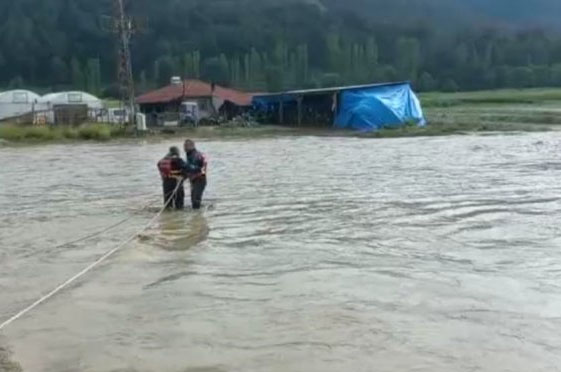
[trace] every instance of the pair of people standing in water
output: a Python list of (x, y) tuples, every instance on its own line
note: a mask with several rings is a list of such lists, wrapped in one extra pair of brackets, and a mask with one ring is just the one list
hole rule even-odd
[(207, 184), (207, 162), (205, 156), (197, 150), (194, 141), (187, 139), (184, 144), (184, 148), (186, 155), (186, 160), (182, 159), (179, 148), (174, 146), (170, 148), (169, 152), (157, 165), (162, 179), (164, 198), (164, 202), (167, 208), (183, 209), (185, 195), (183, 182), (186, 178), (190, 181), (191, 195), (191, 204), (193, 209), (200, 209), (205, 188)]

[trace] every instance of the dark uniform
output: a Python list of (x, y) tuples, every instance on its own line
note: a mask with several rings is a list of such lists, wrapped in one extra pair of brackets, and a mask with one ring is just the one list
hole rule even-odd
[(207, 184), (207, 162), (205, 156), (195, 149), (187, 152), (187, 168), (186, 166), (191, 187), (191, 201), (193, 209), (200, 209), (205, 188)]
[[(183, 179), (186, 175), (186, 164), (180, 156), (179, 154), (179, 150), (171, 152), (158, 162), (157, 166), (162, 179), (163, 187), (164, 201), (166, 208), (171, 209), (171, 208), (180, 209), (184, 209), (184, 202), (185, 194), (183, 184)], [(177, 193), (173, 194), (177, 187)]]

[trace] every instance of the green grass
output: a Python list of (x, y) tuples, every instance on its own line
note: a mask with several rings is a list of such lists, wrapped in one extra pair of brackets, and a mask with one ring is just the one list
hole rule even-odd
[(83, 140), (106, 141), (116, 137), (123, 137), (125, 133), (123, 129), (103, 124), (88, 124), (78, 127), (38, 127), (24, 126), (6, 125), (0, 126), (0, 139), (13, 142), (46, 142), (68, 140)]
[(547, 101), (561, 101), (561, 89), (557, 88), (538, 88), (534, 89), (522, 89), (518, 90), (512, 89), (488, 91), (448, 93), (433, 92), (420, 94), (420, 98), (424, 107), (447, 107), (470, 104), (474, 105), (489, 104), (528, 104), (543, 103)]
[(561, 89), (557, 88), (541, 89), (505, 90), (452, 93), (425, 93), (420, 95), (426, 116), (430, 124), (426, 131), (429, 135), (433, 133), (466, 132), (501, 131), (530, 131), (561, 130)]

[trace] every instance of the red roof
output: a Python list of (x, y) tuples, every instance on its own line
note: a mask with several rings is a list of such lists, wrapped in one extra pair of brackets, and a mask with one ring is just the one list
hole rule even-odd
[(184, 84), (173, 84), (145, 94), (137, 98), (137, 104), (143, 104), (166, 103), (185, 98), (191, 98), (216, 97), (223, 99), (225, 101), (229, 101), (240, 106), (247, 106), (251, 105), (253, 94), (238, 91), (226, 88), (216, 85), (213, 93), (211, 84), (196, 80), (185, 80)]

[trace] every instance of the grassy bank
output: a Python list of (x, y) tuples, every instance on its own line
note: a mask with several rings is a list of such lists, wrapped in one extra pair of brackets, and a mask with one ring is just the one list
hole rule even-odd
[(519, 104), (528, 105), (538, 105), (545, 104), (549, 102), (561, 102), (561, 89), (557, 88), (536, 88), (534, 89), (511, 89), (484, 91), (449, 93), (433, 92), (420, 94), (421, 100), (425, 108), (438, 107), (447, 107), (473, 105), (515, 105)]
[(24, 126), (6, 125), (0, 126), (0, 139), (12, 142), (42, 142), (71, 140), (86, 140), (105, 141), (118, 137), (122, 137), (126, 134), (123, 129), (101, 124), (93, 124), (77, 127), (42, 127)]
[(440, 127), (445, 133), (458, 129), (465, 131), (528, 131), (561, 130), (561, 89), (550, 88), (544, 89), (505, 90), (455, 93), (429, 93), (420, 95), (427, 118), (431, 124), (431, 129), (426, 129), (431, 133)]

